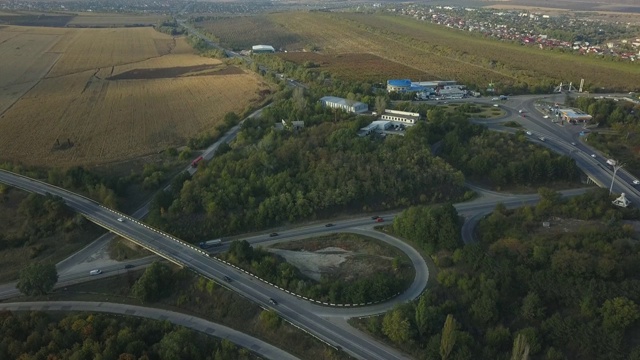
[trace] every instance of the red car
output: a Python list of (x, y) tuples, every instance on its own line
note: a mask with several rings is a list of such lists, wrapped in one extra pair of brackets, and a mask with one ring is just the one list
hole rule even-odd
[(378, 217), (375, 221), (376, 223), (380, 223), (385, 221), (384, 220), (382, 217)]

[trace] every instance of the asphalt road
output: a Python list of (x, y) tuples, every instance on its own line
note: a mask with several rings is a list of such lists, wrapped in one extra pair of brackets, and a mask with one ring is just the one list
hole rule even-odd
[[(108, 209), (91, 200), (65, 190), (31, 179), (0, 170), (0, 182), (31, 192), (43, 194), (47, 192), (64, 198), (67, 205), (94, 222), (149, 249), (181, 266), (187, 267), (205, 276), (219, 281), (227, 274), (235, 280), (228, 287), (266, 308), (272, 308), (284, 318), (295, 325), (313, 334), (328, 343), (341, 348), (354, 356), (364, 359), (402, 359), (406, 357), (398, 351), (376, 341), (362, 337), (356, 330), (348, 332), (305, 308), (309, 303), (292, 296), (209, 257), (201, 251), (168, 235), (152, 229), (123, 214)], [(269, 303), (270, 298), (276, 298), (279, 304), (274, 306)], [(124, 222), (117, 221), (121, 217), (125, 218)]]
[(61, 302), (34, 302), (0, 303), (0, 311), (43, 311), (47, 312), (58, 311), (68, 312), (72, 311), (91, 312), (98, 312), (139, 317), (169, 322), (222, 339), (226, 339), (240, 346), (248, 349), (266, 358), (276, 360), (294, 360), (298, 358), (257, 338), (253, 337), (219, 324), (186, 314), (160, 309), (123, 304), (104, 302), (59, 301)]
[[(72, 270), (74, 266), (84, 262), (101, 248), (107, 246), (108, 242), (116, 238), (116, 234), (110, 232), (103, 235), (84, 248), (60, 262), (56, 266), (59, 274), (62, 275)], [(206, 161), (211, 160), (222, 143), (229, 143), (234, 140), (242, 125), (247, 119), (256, 117), (260, 115), (264, 109), (271, 105), (268, 105), (258, 110), (257, 110), (244, 119), (237, 125), (228, 130), (227, 133), (203, 151), (201, 155)], [(132, 218), (138, 219), (142, 219), (147, 216), (149, 210), (150, 200), (131, 215)], [(189, 165), (183, 170), (189, 172), (192, 176), (198, 169), (194, 168)], [(171, 186), (167, 186), (162, 190), (166, 190)], [(2, 288), (0, 285), (0, 295)]]
[[(521, 124), (524, 130), (532, 131), (532, 135), (528, 136), (529, 140), (551, 149), (556, 152), (573, 158), (581, 169), (585, 173), (600, 186), (608, 189), (611, 185), (614, 171), (606, 164), (607, 156), (590, 147), (587, 142), (582, 141), (583, 137), (579, 134), (585, 129), (580, 125), (553, 123), (550, 118), (546, 119), (542, 116), (546, 115), (534, 104), (540, 99), (551, 103), (558, 102), (564, 99), (564, 93), (540, 98), (530, 97), (525, 99), (511, 98), (512, 104), (507, 104), (514, 110), (523, 109), (526, 117), (517, 116), (517, 111), (511, 116), (500, 121), (514, 120)], [(617, 172), (615, 181), (612, 190), (616, 194), (625, 193), (626, 197), (636, 205), (640, 205), (640, 192), (632, 183), (634, 176), (622, 168)], [(506, 128), (497, 123), (486, 124), (490, 129), (514, 133), (519, 129)], [(540, 141), (540, 137), (545, 137), (544, 141)]]
[[(327, 321), (317, 315), (342, 317), (367, 315), (387, 311), (392, 302), (410, 300), (424, 290), (428, 276), (428, 269), (420, 271), (424, 278), (417, 279), (406, 294), (389, 303), (380, 304), (370, 308), (338, 309), (321, 307), (284, 293), (247, 275), (210, 258), (200, 250), (183, 243), (169, 235), (158, 232), (123, 215), (112, 211), (90, 200), (64, 190), (31, 179), (0, 171), (0, 181), (25, 190), (42, 194), (46, 192), (62, 196), (68, 205), (95, 222), (123, 236), (134, 240), (153, 251), (183, 266), (189, 267), (208, 277), (219, 280), (228, 273), (235, 280), (228, 286), (265, 307), (273, 307), (285, 318), (295, 324), (315, 334), (326, 342), (339, 346), (356, 357), (370, 359), (381, 359), (404, 358), (402, 354), (375, 341), (361, 336), (359, 332), (346, 330)], [(591, 157), (577, 147), (566, 143), (567, 134), (556, 135), (554, 126), (541, 122), (542, 114), (538, 120), (530, 114), (526, 119), (537, 132), (546, 136), (549, 140), (540, 143), (557, 151), (574, 157), (580, 166), (595, 179), (604, 184), (608, 177), (607, 169), (601, 166)], [(456, 205), (460, 213), (476, 220), (478, 215), (490, 212), (499, 201), (509, 206), (517, 206), (535, 201), (535, 196), (509, 196), (490, 194), (489, 198)], [(371, 221), (368, 217), (348, 221), (329, 230), (323, 226), (295, 229), (281, 235), (282, 237), (309, 236), (326, 232), (362, 227), (354, 231), (370, 231)], [(267, 235), (259, 235), (249, 239), (254, 243), (269, 240)], [(278, 298), (279, 305), (271, 306), (268, 302), (268, 298)], [(517, 104), (526, 107), (531, 105), (533, 98)], [(627, 183), (615, 184), (624, 190), (630, 190)], [(230, 141), (238, 129), (234, 130), (224, 141)], [(116, 220), (120, 217), (125, 217), (127, 221), (121, 222)], [(387, 221), (392, 219), (393, 214), (387, 214)], [(509, 112), (508, 117), (513, 117), (513, 112)], [(214, 149), (206, 156), (212, 156)], [(495, 129), (502, 131), (510, 131), (507, 129)], [(489, 127), (498, 127), (490, 123)], [(462, 234), (469, 231), (469, 226)], [(575, 192), (585, 191), (580, 189)]]

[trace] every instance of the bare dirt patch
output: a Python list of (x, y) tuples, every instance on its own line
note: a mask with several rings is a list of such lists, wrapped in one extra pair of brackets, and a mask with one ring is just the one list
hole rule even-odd
[(283, 257), (286, 261), (295, 266), (306, 276), (315, 280), (320, 281), (323, 274), (333, 273), (337, 271), (341, 264), (347, 261), (355, 253), (338, 248), (325, 248), (314, 252), (304, 251), (296, 251), (277, 249), (268, 249), (271, 251)]
[(587, 220), (572, 219), (570, 218), (566, 219), (558, 217), (553, 217), (547, 220), (549, 227), (543, 226), (542, 222), (536, 233), (547, 235), (553, 235), (565, 233), (570, 233), (588, 229), (591, 228), (601, 228), (603, 225), (601, 221)]
[[(379, 272), (395, 273), (393, 262), (395, 257), (397, 262), (405, 265), (409, 263), (408, 258), (399, 249), (374, 239), (354, 234), (333, 234), (310, 239), (276, 244), (267, 249), (281, 256), (288, 262), (295, 266), (305, 275), (318, 281), (323, 277), (342, 280), (347, 282), (358, 279), (369, 277)], [(413, 278), (413, 268), (405, 276)]]
[(408, 78), (416, 80), (425, 79), (431, 76), (424, 72), (393, 61), (388, 60), (372, 54), (366, 53), (324, 54), (308, 52), (290, 52), (277, 54), (283, 59), (298, 64), (313, 63), (312, 66), (317, 66), (313, 69), (319, 71), (327, 71), (341, 78), (353, 80), (383, 82), (390, 78)]

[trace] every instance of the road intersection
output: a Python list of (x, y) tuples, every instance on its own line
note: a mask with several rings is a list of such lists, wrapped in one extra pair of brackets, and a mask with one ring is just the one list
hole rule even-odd
[[(0, 170), (0, 182), (40, 194), (49, 193), (63, 197), (68, 205), (88, 218), (111, 231), (134, 241), (182, 266), (188, 267), (209, 278), (220, 280), (225, 276), (232, 276), (235, 280), (227, 286), (266, 308), (272, 308), (284, 318), (333, 346), (338, 346), (356, 357), (366, 359), (395, 359), (406, 358), (403, 354), (366, 336), (354, 329), (327, 319), (332, 318), (342, 319), (355, 316), (366, 316), (385, 312), (398, 303), (413, 300), (426, 288), (429, 270), (419, 253), (408, 245), (394, 238), (373, 230), (373, 223), (368, 216), (338, 222), (331, 228), (316, 224), (281, 232), (278, 240), (290, 240), (314, 236), (329, 232), (354, 232), (377, 238), (400, 248), (409, 256), (416, 269), (417, 276), (407, 291), (388, 302), (364, 307), (327, 307), (318, 305), (282, 291), (209, 257), (206, 253), (167, 234), (154, 230), (136, 220), (146, 214), (148, 207), (143, 207), (131, 217), (111, 210), (91, 200), (65, 190), (31, 179)], [(531, 97), (510, 105), (508, 115), (503, 121), (511, 119), (519, 107), (526, 108), (529, 113), (527, 118), (515, 118), (524, 125), (549, 140), (541, 141), (534, 137), (530, 139), (555, 151), (572, 157), (588, 175), (601, 184), (608, 184), (611, 180), (611, 171), (589, 155), (590, 150), (586, 145), (574, 146), (569, 144), (574, 140), (571, 134), (555, 125), (545, 121), (535, 107), (536, 98)], [(463, 230), (463, 239), (467, 242), (472, 241), (473, 226), (483, 216), (489, 213), (499, 202), (511, 207), (535, 203), (538, 195), (513, 195), (485, 191), (480, 198), (474, 201), (455, 205), (459, 212), (468, 219)], [(68, 270), (81, 255), (76, 255), (57, 265), (61, 275), (61, 284), (68, 284), (86, 279), (86, 273), (81, 275)], [(617, 182), (613, 191), (624, 192), (637, 204), (639, 195), (636, 189), (629, 185), (628, 178)], [(273, 241), (265, 233), (246, 238), (252, 245)], [(239, 129), (238, 125), (216, 144), (232, 141)], [(493, 130), (514, 131), (491, 122), (486, 125)], [(566, 197), (584, 193), (584, 189), (566, 191)], [(0, 288), (0, 297), (11, 296), (10, 288)], [(210, 159), (218, 146), (203, 155), (206, 159)], [(278, 306), (269, 304), (268, 298), (278, 298)], [(148, 263), (150, 259), (139, 259), (139, 266)], [(386, 220), (392, 220), (395, 214), (384, 214)], [(84, 253), (91, 252), (94, 245), (90, 245)], [(121, 269), (107, 269), (107, 271), (121, 271)], [(121, 217), (126, 218), (122, 223), (117, 219)], [(192, 173), (197, 169), (187, 169)], [(105, 236), (99, 241), (107, 241)], [(631, 176), (623, 173), (623, 177)]]

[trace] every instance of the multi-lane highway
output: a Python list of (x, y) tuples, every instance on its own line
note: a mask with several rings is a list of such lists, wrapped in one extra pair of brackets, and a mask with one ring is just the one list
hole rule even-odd
[[(313, 236), (330, 231), (348, 231), (362, 233), (375, 237), (399, 247), (408, 254), (416, 269), (417, 276), (408, 291), (389, 302), (361, 308), (337, 308), (323, 307), (288, 294), (213, 259), (203, 252), (168, 235), (154, 230), (130, 217), (112, 211), (86, 198), (38, 181), (0, 170), (0, 182), (40, 194), (49, 193), (63, 197), (68, 205), (95, 222), (114, 232), (138, 243), (182, 266), (191, 268), (207, 277), (219, 280), (228, 275), (235, 280), (228, 287), (265, 307), (272, 307), (284, 318), (331, 344), (340, 347), (358, 358), (371, 359), (387, 359), (404, 358), (404, 355), (356, 331), (326, 320), (325, 317), (336, 317), (340, 318), (375, 314), (386, 311), (395, 303), (414, 299), (424, 290), (428, 276), (426, 265), (418, 253), (409, 246), (395, 239), (371, 230), (373, 224), (370, 218), (357, 218), (336, 223), (335, 227), (327, 228), (322, 224), (308, 226), (281, 232), (279, 238), (288, 240)], [(581, 168), (592, 178), (604, 186), (611, 181), (611, 172), (595, 158), (591, 157), (589, 148), (575, 141), (574, 137), (557, 125), (545, 120), (535, 107), (533, 96), (526, 99), (513, 98), (500, 106), (508, 110), (506, 120), (513, 118), (519, 109), (525, 109), (527, 118), (515, 118), (535, 134), (530, 139), (563, 154), (573, 157)], [(485, 196), (472, 202), (456, 204), (458, 212), (470, 219), (463, 229), (463, 237), (468, 243), (472, 238), (472, 226), (482, 215), (490, 212), (499, 201), (510, 207), (516, 207), (537, 201), (537, 195), (514, 196), (489, 192), (485, 192)], [(625, 191), (635, 202), (638, 197), (637, 191), (624, 180), (617, 183), (613, 191)], [(257, 235), (246, 239), (256, 244), (274, 240), (265, 235)], [(80, 275), (71, 273), (60, 282), (80, 281)], [(489, 121), (489, 128), (501, 131), (514, 131)], [(230, 141), (239, 130), (236, 126), (222, 141)], [(585, 190), (578, 189), (566, 192), (567, 196), (578, 194)], [(147, 212), (145, 207), (136, 212), (137, 218)], [(278, 305), (269, 305), (269, 298), (278, 299)], [(212, 148), (205, 156), (209, 160), (216, 148)], [(395, 214), (385, 214), (385, 220), (392, 220)], [(538, 140), (538, 136), (545, 136), (545, 141)]]
[[(65, 190), (31, 179), (4, 171), (0, 171), (0, 182), (31, 192), (43, 194), (48, 193), (62, 197), (68, 205), (92, 221), (120, 235), (140, 244), (175, 263), (193, 270), (209, 278), (220, 280), (225, 276), (230, 276), (235, 280), (227, 286), (262, 306), (276, 310), (283, 318), (313, 334), (327, 343), (340, 347), (354, 356), (364, 359), (401, 359), (406, 357), (398, 351), (367, 337), (362, 337), (356, 332), (350, 332), (315, 314), (307, 308), (310, 303), (299, 299), (232, 268), (210, 257), (201, 251), (166, 234), (157, 231), (124, 215), (108, 209), (91, 200)], [(270, 298), (278, 299), (278, 305), (272, 305), (268, 302)], [(125, 219), (122, 223), (119, 218)]]

